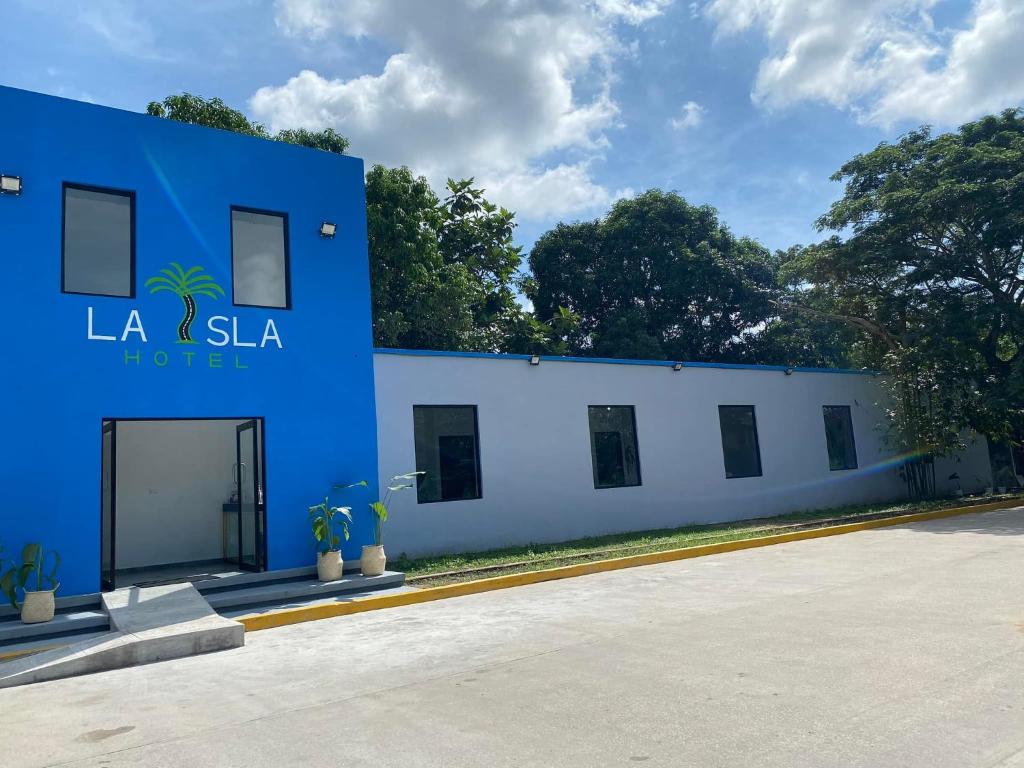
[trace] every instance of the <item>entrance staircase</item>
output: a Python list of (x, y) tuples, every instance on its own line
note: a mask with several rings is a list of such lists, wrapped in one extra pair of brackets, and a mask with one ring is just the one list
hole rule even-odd
[(220, 575), (194, 584), (213, 609), (223, 616), (234, 618), (250, 614), (326, 601), (343, 601), (373, 593), (404, 589), (404, 573), (386, 571), (383, 575), (370, 577), (359, 575), (358, 564), (346, 571), (342, 579), (332, 582), (318, 582), (315, 568), (303, 568), (263, 573), (236, 573)]
[(244, 644), (244, 626), (234, 619), (289, 607), (349, 600), (363, 596), (404, 590), (404, 574), (390, 571), (374, 578), (347, 571), (339, 581), (323, 583), (316, 579), (314, 567), (262, 573), (229, 572), (195, 580), (127, 587), (96, 595), (59, 599), (55, 619), (43, 624), (23, 624), (12, 608), (0, 609), (0, 688), (237, 647)]

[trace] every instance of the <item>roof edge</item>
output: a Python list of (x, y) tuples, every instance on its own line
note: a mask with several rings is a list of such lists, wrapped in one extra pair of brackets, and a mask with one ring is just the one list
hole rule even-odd
[[(672, 367), (680, 363), (683, 368), (703, 368), (789, 372), (877, 376), (880, 372), (868, 369), (851, 369), (733, 363), (721, 363), (591, 357), (539, 355), (540, 361), (547, 362), (624, 365), (658, 367)], [(529, 360), (534, 356), (526, 354), (390, 348), (374, 348), (373, 354), (407, 356), (495, 359), (500, 360)]]

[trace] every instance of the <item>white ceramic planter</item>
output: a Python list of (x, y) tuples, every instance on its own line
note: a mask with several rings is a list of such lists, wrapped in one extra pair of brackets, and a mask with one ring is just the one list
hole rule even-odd
[(21, 621), (27, 624), (48, 622), (53, 619), (55, 610), (55, 599), (53, 589), (43, 591), (26, 591), (21, 610)]
[(386, 566), (386, 555), (382, 545), (364, 545), (362, 549), (361, 564), (361, 571), (364, 576), (378, 576), (383, 574)]
[(344, 563), (340, 551), (331, 551), (326, 553), (320, 552), (317, 553), (317, 569), (318, 579), (324, 582), (341, 580), (342, 576)]

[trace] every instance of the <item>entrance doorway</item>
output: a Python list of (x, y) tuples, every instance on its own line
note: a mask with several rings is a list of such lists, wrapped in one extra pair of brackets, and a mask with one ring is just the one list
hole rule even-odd
[(256, 571), (266, 570), (266, 517), (263, 418), (159, 419), (110, 419), (102, 421), (101, 548), (101, 585), (104, 590), (135, 584), (193, 580), (235, 570)]

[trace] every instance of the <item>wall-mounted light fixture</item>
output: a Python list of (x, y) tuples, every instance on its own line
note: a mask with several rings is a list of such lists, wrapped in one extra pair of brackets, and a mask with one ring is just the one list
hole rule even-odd
[(539, 365), (541, 360), (539, 355), (532, 355), (529, 360), (529, 364), (533, 366)]
[(672, 370), (677, 372), (683, 369), (683, 362), (675, 362), (672, 366)]
[(320, 233), (323, 238), (334, 238), (336, 233), (337, 227), (335, 223), (324, 221), (320, 226)]
[(0, 174), (0, 193), (5, 194), (20, 195), (22, 192), (22, 180), (20, 176), (16, 176), (4, 174)]
[(786, 376), (790, 376), (794, 373), (794, 369), (792, 367), (789, 367), (785, 368), (784, 373)]

